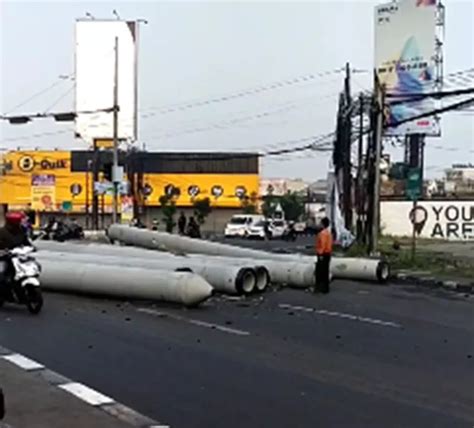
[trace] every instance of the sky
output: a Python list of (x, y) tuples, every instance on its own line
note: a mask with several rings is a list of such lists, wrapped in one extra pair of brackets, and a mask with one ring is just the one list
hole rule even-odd
[[(141, 26), (139, 54), (139, 141), (149, 150), (263, 150), (290, 147), (298, 140), (329, 133), (334, 130), (338, 96), (343, 84), (343, 75), (340, 71), (348, 61), (358, 72), (352, 75), (352, 90), (354, 94), (371, 88), (373, 61), (373, 8), (380, 2), (371, 0), (287, 2), (253, 1), (186, 1), (160, 2), (156, 1), (130, 2), (111, 1), (93, 2), (71, 1), (0, 1), (0, 113), (40, 113), (54, 106), (54, 111), (73, 111), (74, 81), (58, 77), (72, 75), (74, 68), (74, 22), (88, 12), (98, 19), (112, 17), (113, 8), (125, 19), (145, 18), (149, 24)], [(428, 138), (425, 157), (427, 177), (440, 176), (444, 168), (456, 163), (474, 162), (474, 114), (453, 113), (442, 117), (442, 138)], [(474, 0), (446, 0), (446, 29), (444, 54), (446, 74), (474, 67)], [(73, 124), (59, 124), (46, 119), (19, 126), (0, 122), (0, 148), (87, 148), (82, 141), (73, 139)], [(262, 175), (266, 177), (287, 177), (314, 180), (327, 175), (329, 153), (305, 152), (295, 155), (262, 159)], [(219, 97), (308, 75), (315, 77), (302, 83), (290, 84), (255, 95), (161, 115), (158, 108)], [(387, 147), (394, 160), (402, 160), (403, 149)], [(46, 89), (44, 93), (25, 103), (33, 95)]]

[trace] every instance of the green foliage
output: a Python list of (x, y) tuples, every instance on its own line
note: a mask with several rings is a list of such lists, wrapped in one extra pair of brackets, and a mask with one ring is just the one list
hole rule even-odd
[(194, 214), (198, 223), (198, 224), (203, 225), (205, 221), (205, 220), (211, 212), (212, 210), (211, 203), (210, 199), (207, 197), (203, 199), (196, 199), (193, 203), (194, 210)]
[(257, 208), (258, 200), (258, 196), (256, 192), (252, 192), (250, 196), (245, 195), (241, 202), (242, 210), (243, 214), (256, 214), (258, 210)]
[(273, 217), (274, 213), (279, 201), (279, 197), (271, 195), (269, 195), (264, 197), (262, 207), (262, 212), (265, 217), (269, 218)]
[(280, 203), (285, 215), (285, 219), (288, 221), (298, 221), (305, 211), (304, 201), (302, 197), (296, 193), (289, 192), (280, 198)]
[(166, 230), (168, 233), (172, 233), (175, 226), (176, 226), (176, 222), (174, 221), (174, 217), (177, 211), (176, 205), (175, 204), (175, 200), (171, 197), (167, 195), (162, 195), (159, 199), (165, 224)]

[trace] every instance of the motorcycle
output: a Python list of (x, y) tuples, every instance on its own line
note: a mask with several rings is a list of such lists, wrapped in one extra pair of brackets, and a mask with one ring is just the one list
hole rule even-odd
[(30, 313), (37, 314), (41, 311), (43, 304), (39, 275), (41, 271), (41, 266), (31, 254), (36, 250), (31, 246), (22, 246), (0, 254), (0, 307), (4, 302), (8, 302), (26, 305)]

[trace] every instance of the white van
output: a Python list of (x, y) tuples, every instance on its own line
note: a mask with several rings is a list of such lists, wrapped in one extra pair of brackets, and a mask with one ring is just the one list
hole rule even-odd
[(252, 215), (240, 214), (238, 215), (233, 215), (230, 221), (226, 225), (224, 233), (225, 237), (245, 237), (248, 235), (250, 227), (251, 227), (256, 223), (263, 220), (265, 216), (259, 215)]

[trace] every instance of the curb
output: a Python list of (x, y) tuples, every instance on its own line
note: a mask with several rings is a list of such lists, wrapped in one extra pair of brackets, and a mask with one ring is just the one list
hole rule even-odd
[[(84, 403), (101, 410), (111, 416), (133, 427), (140, 428), (169, 428), (168, 424), (163, 424), (143, 415), (111, 398), (80, 383), (75, 382), (47, 368), (40, 363), (0, 346), (0, 358), (3, 359), (28, 372), (36, 375), (48, 384), (70, 394)], [(9, 426), (4, 425), (0, 422), (0, 428)]]
[(439, 280), (434, 277), (426, 277), (413, 275), (402, 273), (396, 273), (391, 276), (390, 280), (393, 282), (414, 284), (428, 287), (433, 288), (441, 288), (450, 291), (460, 292), (463, 293), (474, 294), (474, 283), (468, 284), (455, 281), (447, 280)]

